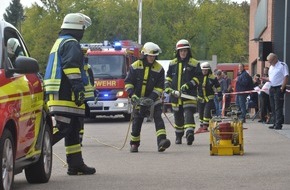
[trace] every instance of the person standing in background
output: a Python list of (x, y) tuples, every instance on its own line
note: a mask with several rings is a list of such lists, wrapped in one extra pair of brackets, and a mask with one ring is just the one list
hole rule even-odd
[[(218, 94), (217, 93), (216, 91), (215, 95), (214, 100), (216, 111), (216, 116), (221, 116), (222, 106), (222, 101)], [(222, 88), (224, 87), (222, 84), (223, 79), (222, 76), (222, 72), (221, 70), (217, 70), (214, 72), (215, 76), (220, 84), (222, 93), (224, 91), (226, 91)]]
[[(229, 77), (228, 79), (227, 73), (226, 71), (222, 71), (222, 78), (221, 87), (223, 95), (224, 93), (232, 93), (233, 91), (231, 83), (231, 79)], [(225, 97), (225, 110), (226, 110), (230, 107), (231, 101), (231, 96), (232, 95), (228, 94)]]
[(245, 69), (243, 64), (239, 64), (239, 69), (238, 76), (236, 80), (236, 92), (239, 92), (236, 97), (236, 103), (238, 106), (241, 112), (241, 116), (240, 119), (241, 119), (244, 124), (246, 121), (247, 107), (246, 109), (247, 95), (248, 97), (249, 93), (244, 93), (244, 91), (254, 90), (253, 89), (253, 80), (252, 78)]
[[(266, 82), (262, 80), (261, 83), (260, 87), (262, 90), (259, 95), (260, 110), (261, 114), (261, 119), (257, 122), (267, 123), (271, 122), (271, 109), (269, 95), (270, 82)], [(268, 73), (269, 69), (269, 67), (264, 67), (263, 72), (262, 78), (267, 78), (269, 77)]]
[(262, 78), (263, 80), (271, 82), (271, 86), (269, 94), (270, 101), (274, 125), (269, 127), (271, 129), (281, 130), (283, 126), (284, 120), (283, 112), (284, 100), (284, 95), (286, 91), (286, 86), (288, 82), (289, 74), (289, 70), (287, 64), (283, 62), (279, 61), (277, 55), (273, 53), (270, 53), (267, 57), (267, 59), (270, 64), (269, 73), (269, 77), (267, 78)]

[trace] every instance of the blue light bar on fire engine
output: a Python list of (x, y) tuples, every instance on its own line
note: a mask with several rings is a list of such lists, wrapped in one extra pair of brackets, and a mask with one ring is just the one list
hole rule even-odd
[(115, 42), (114, 45), (114, 49), (117, 50), (121, 50), (122, 48), (122, 44), (119, 42)]

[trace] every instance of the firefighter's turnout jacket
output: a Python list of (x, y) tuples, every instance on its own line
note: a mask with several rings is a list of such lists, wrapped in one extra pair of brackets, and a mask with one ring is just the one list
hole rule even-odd
[(85, 105), (78, 101), (79, 106), (77, 104), (75, 95), (85, 92), (83, 79), (81, 73), (84, 72), (84, 56), (79, 43), (76, 39), (69, 35), (60, 35), (51, 50), (48, 61), (44, 79), (44, 85), (47, 97), (47, 105), (51, 114), (53, 114), (57, 123), (54, 129), (53, 140), (53, 145), (65, 137), (65, 144), (68, 167), (76, 167), (84, 164), (82, 157), (79, 133), (81, 126), (81, 122), (80, 118), (85, 116)]
[(161, 102), (160, 98), (163, 91), (164, 85), (164, 70), (161, 64), (155, 61), (154, 62), (153, 64), (144, 63), (142, 60), (138, 60), (131, 65), (129, 73), (125, 80), (125, 87), (130, 97), (134, 94), (138, 96), (139, 97), (147, 97), (153, 100), (154, 101), (159, 101)]
[(198, 110), (200, 119), (201, 127), (206, 128), (208, 127), (210, 119), (212, 118), (212, 111), (215, 110), (215, 106), (214, 102), (215, 92), (221, 99), (222, 95), (221, 88), (217, 78), (211, 73), (210, 73), (206, 75), (205, 75), (199, 79), (198, 92)]
[[(49, 110), (52, 114), (84, 116), (85, 112), (85, 108), (84, 104), (80, 106), (75, 105), (75, 98), (74, 93), (72, 89), (77, 87), (81, 90), (85, 91), (83, 80), (81, 76), (81, 72), (83, 72), (83, 54), (79, 44), (77, 40), (72, 37), (68, 35), (59, 36), (59, 37), (56, 41), (50, 53), (45, 75), (44, 80), (44, 84), (46, 95), (48, 95), (48, 99), (47, 103)], [(60, 56), (66, 49), (70, 49), (70, 52), (66, 53), (65, 56)]]
[[(198, 61), (192, 58), (189, 59), (189, 61), (180, 61), (176, 58), (170, 62), (166, 77), (165, 86), (165, 88), (171, 88), (174, 90), (180, 91), (181, 86), (186, 83), (192, 81), (196, 84), (198, 84), (198, 79), (202, 74)], [(180, 105), (184, 107), (190, 106), (191, 107), (196, 107), (197, 102), (195, 100), (191, 100), (179, 98), (172, 96), (170, 97), (170, 101), (172, 104), (173, 110), (178, 108)], [(186, 93), (189, 95), (193, 96), (197, 96), (197, 92), (196, 87), (189, 89)]]
[[(162, 139), (166, 139), (166, 132), (164, 122), (161, 116), (162, 112), (161, 95), (163, 91), (164, 85), (165, 76), (164, 74), (164, 70), (161, 64), (155, 61), (151, 64), (146, 63), (146, 60), (138, 60), (132, 64), (130, 68), (129, 72), (125, 80), (125, 87), (130, 97), (135, 94), (140, 98), (145, 97), (152, 99), (155, 103), (154, 104), (154, 111), (153, 116), (155, 124), (156, 133), (157, 139), (157, 144), (159, 144)], [(133, 120), (130, 145), (134, 144), (139, 146), (140, 142), (140, 137), (141, 127), (145, 116), (138, 109), (133, 110), (134, 117), (133, 115)]]

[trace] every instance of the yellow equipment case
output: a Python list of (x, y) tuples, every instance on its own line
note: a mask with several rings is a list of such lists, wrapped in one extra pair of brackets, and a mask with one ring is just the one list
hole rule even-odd
[(222, 156), (222, 155), (226, 156), (235, 155), (242, 155), (244, 154), (243, 133), (243, 125), (242, 121), (241, 121), (236, 118), (223, 118), (213, 117), (210, 122), (209, 124), (210, 138), (210, 155), (218, 155)]

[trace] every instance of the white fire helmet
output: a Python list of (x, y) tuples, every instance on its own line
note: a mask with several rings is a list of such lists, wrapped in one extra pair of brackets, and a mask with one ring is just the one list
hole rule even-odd
[(147, 55), (154, 56), (158, 56), (160, 52), (161, 54), (162, 52), (159, 46), (156, 44), (152, 42), (148, 42), (146, 43), (145, 43), (141, 51), (142, 54)]
[(209, 62), (202, 62), (204, 63), (200, 64), (200, 68), (203, 69), (211, 69), (210, 66)]
[(186, 49), (186, 48), (190, 49), (191, 47), (188, 41), (184, 39), (179, 40), (176, 44), (176, 50), (182, 49)]
[(201, 63), (200, 67), (201, 65), (201, 69), (206, 69), (210, 70), (211, 68), (210, 63), (208, 62), (205, 62)]
[(87, 16), (81, 13), (70, 13), (66, 15), (61, 26), (61, 29), (70, 29), (81, 30), (85, 29), (91, 25), (91, 19)]
[(18, 47), (20, 46), (19, 41), (15, 38), (10, 38), (9, 40), (8, 38), (7, 45), (7, 50), (8, 54), (13, 55), (11, 56), (15, 55), (15, 53), (17, 49), (17, 47)]

